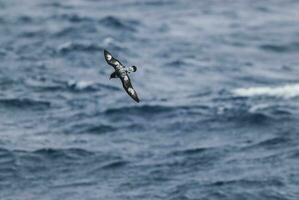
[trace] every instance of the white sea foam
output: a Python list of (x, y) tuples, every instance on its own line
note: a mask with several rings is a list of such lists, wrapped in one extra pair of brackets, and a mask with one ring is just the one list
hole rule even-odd
[(72, 42), (68, 41), (69, 42), (62, 43), (62, 44), (58, 46), (58, 51), (62, 51), (70, 48), (73, 44)]
[(95, 82), (89, 81), (81, 81), (69, 80), (71, 81), (67, 81), (69, 82), (67, 83), (69, 87), (72, 87), (78, 90), (83, 90), (95, 84), (93, 83)]
[(249, 97), (260, 96), (266, 96), (284, 98), (293, 98), (299, 96), (299, 84), (290, 84), (286, 85), (273, 87), (257, 87), (245, 88), (241, 88), (233, 90), (233, 94), (239, 96)]
[(106, 46), (110, 45), (115, 42), (115, 39), (111, 37), (106, 37), (103, 41), (104, 45)]

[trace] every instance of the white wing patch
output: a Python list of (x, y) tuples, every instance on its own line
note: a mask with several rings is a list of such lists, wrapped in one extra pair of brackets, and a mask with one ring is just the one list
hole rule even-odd
[(112, 56), (111, 55), (107, 54), (107, 60), (111, 60)]
[(130, 88), (128, 88), (128, 92), (133, 95), (135, 93), (134, 89)]
[(124, 76), (124, 81), (128, 81), (129, 80), (127, 76)]

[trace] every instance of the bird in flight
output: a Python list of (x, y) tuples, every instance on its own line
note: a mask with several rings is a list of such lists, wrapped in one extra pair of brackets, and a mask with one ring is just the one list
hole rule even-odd
[(132, 85), (129, 77), (129, 73), (138, 71), (136, 66), (126, 67), (120, 62), (116, 59), (106, 50), (104, 50), (104, 56), (107, 63), (113, 67), (115, 71), (110, 75), (110, 79), (115, 78), (120, 78), (120, 79), (122, 83), (123, 87), (130, 97), (136, 101), (137, 102), (139, 102), (140, 101), (137, 94)]

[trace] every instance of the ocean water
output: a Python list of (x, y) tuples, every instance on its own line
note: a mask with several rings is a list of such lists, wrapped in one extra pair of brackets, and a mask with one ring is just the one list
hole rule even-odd
[[(112, 1), (80, 0), (0, 0), (0, 200), (119, 200), (159, 200), (216, 200), (270, 199), (299, 200), (299, 1), (293, 0), (220, 0), (116, 0)], [(103, 59), (103, 49), (107, 49), (124, 64), (138, 66), (137, 72), (131, 74), (132, 83), (142, 101), (138, 105), (123, 90), (119, 80), (108, 80), (113, 69)]]

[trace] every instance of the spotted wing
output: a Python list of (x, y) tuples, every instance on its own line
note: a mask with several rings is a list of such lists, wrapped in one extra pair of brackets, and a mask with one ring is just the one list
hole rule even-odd
[(106, 50), (104, 50), (104, 55), (106, 62), (110, 65), (115, 68), (118, 66), (122, 66), (122, 65), (118, 60), (113, 57), (111, 53), (110, 53)]
[(136, 92), (132, 86), (130, 79), (128, 75), (126, 75), (119, 78), (121, 79), (121, 80), (124, 88), (128, 94), (130, 96), (137, 102), (139, 102), (140, 101)]

